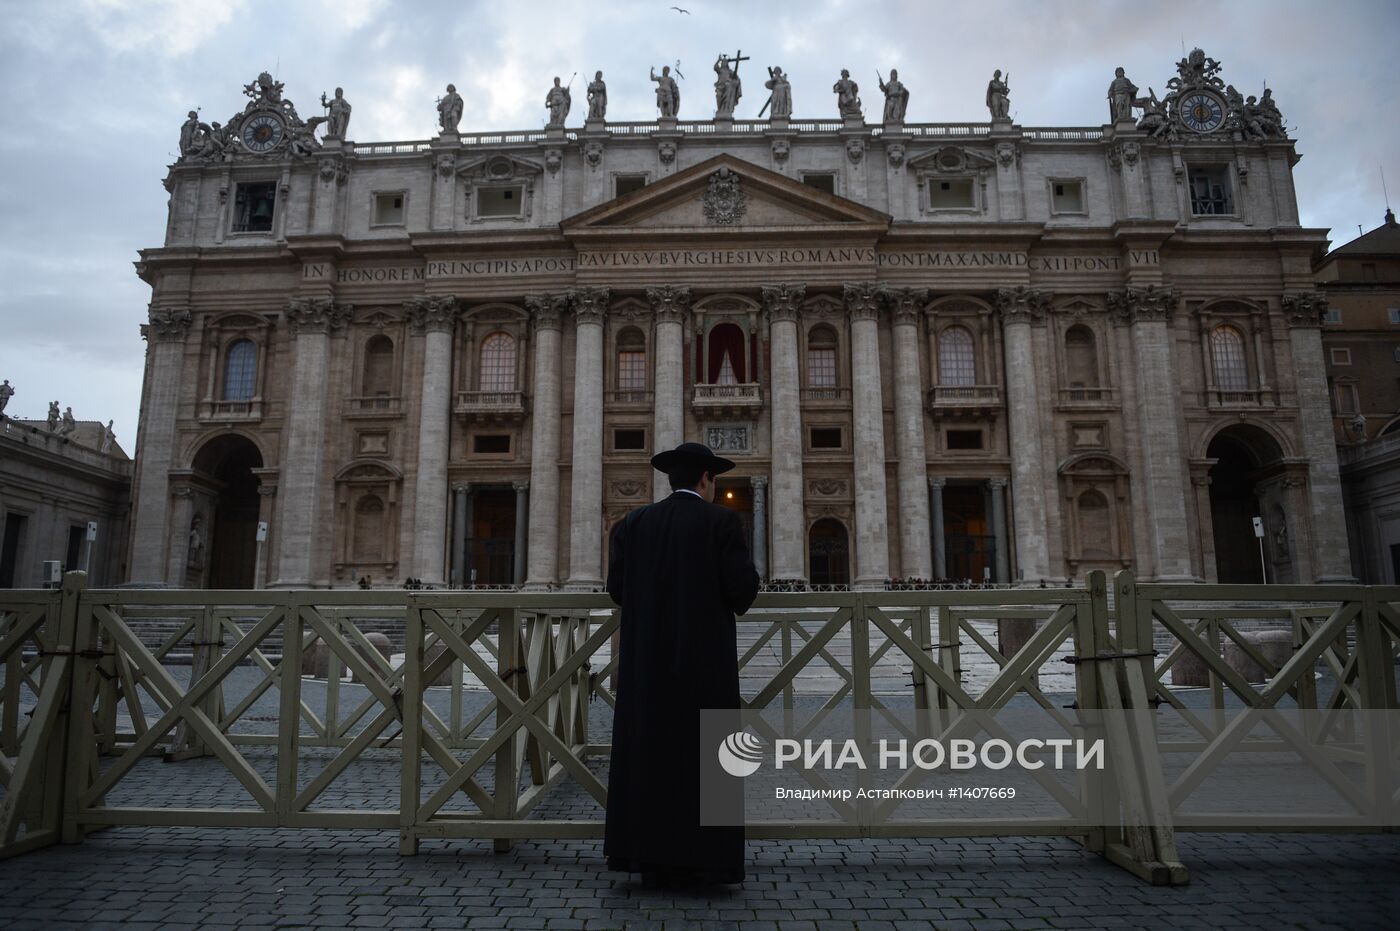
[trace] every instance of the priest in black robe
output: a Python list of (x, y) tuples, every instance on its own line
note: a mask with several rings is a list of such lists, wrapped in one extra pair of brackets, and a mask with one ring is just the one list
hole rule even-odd
[[(653, 457), (652, 466), (668, 475), (673, 492), (668, 498), (632, 511), (612, 531), (607, 589), (622, 611), (604, 850), (610, 870), (642, 873), (644, 880), (663, 882), (738, 883), (744, 879), (744, 837), (741, 783), (718, 768), (717, 747), (703, 753), (699, 745), (701, 710), (740, 708), (735, 616), (748, 611), (760, 586), (738, 512), (713, 503), (716, 476), (735, 467), (700, 443), (684, 443)], [(720, 783), (726, 798), (735, 799), (733, 825), (700, 825), (700, 785), (703, 778), (710, 792)]]

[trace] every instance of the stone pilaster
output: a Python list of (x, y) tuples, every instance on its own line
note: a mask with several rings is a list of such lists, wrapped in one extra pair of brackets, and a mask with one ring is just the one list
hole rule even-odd
[(528, 495), (529, 481), (513, 482), (516, 497), (515, 504), (515, 526), (513, 572), (512, 583), (518, 587), (523, 585), (525, 581), (527, 550)]
[(605, 288), (584, 288), (572, 292), (571, 300), (575, 322), (575, 367), (571, 485), (571, 521), (569, 589), (590, 592), (601, 587), (602, 493), (603, 322), (610, 292)]
[(457, 316), (456, 297), (443, 296), (411, 300), (406, 306), (407, 318), (413, 331), (424, 336), (423, 372), (420, 393), (420, 413), (415, 501), (413, 575), (429, 585), (445, 582), (444, 559), (447, 548), (447, 467), (451, 409), (452, 336)]
[[(996, 303), (1003, 322), (1008, 419), (1008, 433), (1011, 439), (1011, 466), (1014, 503), (1014, 534), (1019, 578), (1027, 585), (1049, 576), (1047, 537), (1049, 531), (1046, 508), (1039, 384), (1032, 340), (1032, 323), (1043, 323), (1047, 301), (1041, 293), (1025, 287), (998, 290)], [(1003, 558), (1004, 545), (997, 546), (998, 559)]]
[(278, 529), (279, 539), (278, 572), (274, 587), (306, 587), (312, 583), (312, 561), (320, 527), (320, 502), (323, 474), (330, 335), (344, 331), (353, 308), (324, 298), (291, 300), (285, 313), (294, 335), (292, 373), (281, 470)]
[(188, 542), (194, 514), (194, 500), (193, 491), (187, 481), (178, 481), (170, 487), (170, 495), (172, 502), (169, 536), (170, 540), (169, 583), (172, 587), (182, 588), (186, 587), (188, 560)]
[(129, 582), (148, 585), (183, 584), (168, 575), (167, 542), (170, 526), (170, 494), (169, 473), (173, 458), (176, 413), (183, 362), (184, 346), (192, 318), (188, 308), (151, 307), (148, 325), (142, 328), (149, 342), (148, 359), (150, 374), (141, 420), (143, 439), (135, 464), (135, 495), (129, 576)]
[(897, 493), (900, 534), (900, 576), (908, 578), (935, 578), (930, 558), (930, 533), (928, 507), (926, 451), (922, 399), (924, 380), (920, 375), (918, 326), (927, 297), (927, 291), (906, 288), (887, 294), (893, 319), (892, 338), (894, 354), (894, 442), (897, 461)]
[[(647, 295), (655, 315), (655, 348), (653, 453), (673, 448), (684, 441), (684, 407), (683, 330), (691, 299), (689, 288), (684, 286), (664, 286), (647, 289)], [(653, 497), (657, 502), (670, 494), (669, 484), (665, 476), (653, 470)]]
[(883, 406), (878, 339), (879, 312), (883, 297), (881, 289), (872, 284), (845, 285), (843, 294), (851, 322), (851, 370), (852, 374), (856, 573), (855, 584), (858, 588), (881, 588), (889, 577), (887, 496), (883, 426)]
[(558, 583), (559, 476), (561, 387), (560, 328), (561, 313), (567, 305), (567, 294), (543, 294), (527, 296), (526, 303), (534, 328), (534, 380), (531, 414), (531, 463), (528, 532), (529, 545), (526, 589), (548, 590)]
[(994, 582), (1010, 582), (1009, 555), (1006, 534), (1007, 529), (1005, 499), (1006, 479), (998, 477), (988, 480), (991, 496), (991, 528), (994, 545)]
[(750, 480), (752, 491), (753, 539), (753, 560), (761, 583), (767, 581), (768, 555), (767, 505), (767, 491), (768, 479), (763, 476), (752, 476)]
[(1185, 476), (1186, 464), (1181, 445), (1182, 426), (1177, 392), (1170, 389), (1176, 384), (1171, 359), (1171, 338), (1169, 322), (1179, 300), (1176, 290), (1148, 285), (1108, 294), (1108, 305), (1119, 321), (1130, 326), (1134, 355), (1139, 439), (1143, 447), (1143, 471), (1141, 485), (1150, 524), (1149, 532), (1152, 545), (1151, 562), (1142, 578), (1160, 581), (1193, 581)]
[(762, 296), (769, 322), (772, 363), (770, 397), (772, 482), (771, 579), (805, 580), (805, 534), (802, 432), (800, 406), (797, 325), (799, 306), (805, 294), (805, 286), (786, 284), (762, 288)]
[(1320, 291), (1285, 293), (1282, 304), (1288, 322), (1304, 453), (1309, 461), (1308, 490), (1311, 507), (1313, 554), (1312, 564), (1318, 581), (1329, 582), (1355, 581), (1346, 529), (1330, 403), (1325, 377), (1325, 368), (1320, 326), (1329, 301)]
[(466, 576), (465, 570), (466, 543), (468, 532), (467, 504), (470, 493), (470, 484), (466, 482), (457, 482), (452, 485), (453, 501), (453, 527), (452, 531), (450, 584), (454, 587), (464, 586)]
[(946, 543), (943, 498), (943, 490), (946, 485), (946, 479), (939, 477), (928, 477), (931, 505), (932, 569), (932, 579), (947, 579)]

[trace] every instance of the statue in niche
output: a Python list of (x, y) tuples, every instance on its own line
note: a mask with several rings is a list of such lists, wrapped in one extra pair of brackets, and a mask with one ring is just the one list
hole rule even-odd
[(343, 88), (337, 87), (334, 92), (334, 97), (328, 99), (324, 92), (321, 96), (321, 105), (327, 109), (325, 138), (344, 139), (347, 131), (351, 112), (351, 105), (344, 97)]
[(547, 126), (552, 127), (563, 127), (571, 107), (571, 94), (569, 88), (561, 86), (560, 78), (555, 76), (553, 85), (546, 95), (545, 106), (550, 110), (550, 117)]
[(840, 78), (833, 86), (833, 91), (838, 97), (838, 110), (843, 119), (861, 119), (863, 114), (857, 82), (851, 79), (848, 70), (842, 69)]
[(892, 69), (890, 78), (887, 83), (877, 74), (880, 90), (885, 94), (885, 101), (883, 119), (885, 123), (903, 123), (906, 113), (909, 94), (908, 90), (898, 79), (898, 69)]
[(1136, 95), (1139, 89), (1127, 78), (1123, 67), (1117, 67), (1115, 71), (1115, 77), (1109, 86), (1107, 95), (1110, 105), (1110, 119), (1113, 122), (1132, 120), (1132, 110), (1136, 102)]
[(61, 437), (69, 437), (76, 431), (76, 421), (72, 412), (71, 405), (65, 408), (62, 417), (62, 424), (58, 432)]
[(744, 59), (740, 54), (733, 58), (720, 54), (713, 67), (717, 77), (715, 83), (716, 108), (715, 119), (731, 119), (742, 95), (742, 84), (737, 72), (739, 63)]
[(437, 100), (437, 108), (441, 134), (457, 134), (464, 107), (463, 99), (457, 92), (454, 84), (449, 83), (446, 87), (446, 94)]
[(588, 121), (601, 121), (605, 120), (607, 105), (607, 86), (603, 79), (603, 74), (600, 70), (595, 73), (595, 79), (587, 86), (587, 98), (589, 106)]
[(664, 119), (675, 119), (678, 113), (680, 98), (679, 88), (675, 80), (671, 75), (671, 66), (663, 66), (661, 75), (657, 75), (653, 66), (649, 79), (657, 83), (656, 94), (656, 102), (660, 117)]
[(792, 102), (790, 84), (786, 75), (779, 65), (769, 68), (770, 79), (764, 83), (765, 88), (770, 90), (770, 97), (758, 114), (762, 117), (764, 110), (769, 110), (770, 119), (789, 119), (792, 111)]
[(1000, 69), (995, 69), (993, 78), (989, 81), (986, 92), (986, 103), (993, 121), (1002, 121), (1009, 120), (1009, 71), (1004, 78)]
[(203, 569), (205, 564), (205, 549), (203, 535), (203, 515), (195, 514), (192, 519), (187, 541), (187, 561), (186, 566), (188, 570), (199, 571)]
[(51, 401), (47, 416), (47, 425), (49, 433), (54, 433), (57, 431), (61, 415), (59, 401)]
[(10, 384), (7, 378), (0, 385), (0, 413), (2, 413), (15, 392), (14, 388)]

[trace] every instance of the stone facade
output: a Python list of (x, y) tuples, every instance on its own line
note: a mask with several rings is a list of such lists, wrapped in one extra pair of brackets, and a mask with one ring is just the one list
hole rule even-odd
[[(647, 458), (685, 438), (706, 441), (740, 464), (721, 484), (719, 500), (743, 511), (767, 579), (882, 587), (888, 579), (1060, 580), (1130, 566), (1146, 579), (1250, 579), (1261, 570), (1250, 518), (1262, 512), (1270, 534), (1269, 581), (1349, 577), (1326, 392), (1311, 271), (1325, 233), (1300, 227), (1292, 180), (1294, 142), (1223, 124), (1207, 132), (1120, 120), (1106, 127), (1033, 129), (1008, 122), (922, 125), (788, 119), (615, 123), (382, 144), (327, 139), (311, 156), (288, 147), (181, 159), (169, 170), (170, 216), (166, 244), (142, 253), (138, 271), (153, 288), (131, 580), (142, 583), (344, 585), (402, 582), (595, 588), (605, 573), (608, 530), (628, 511), (664, 493)], [(198, 512), (224, 515), (222, 578), (193, 575), (171, 544)]]

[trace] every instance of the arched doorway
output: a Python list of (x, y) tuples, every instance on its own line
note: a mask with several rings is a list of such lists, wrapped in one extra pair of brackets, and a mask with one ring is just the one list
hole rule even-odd
[(809, 570), (811, 585), (849, 585), (849, 547), (847, 531), (841, 522), (833, 518), (822, 518), (814, 523), (809, 532)]
[(256, 534), (260, 502), (258, 490), (259, 482), (254, 470), (263, 467), (262, 457), (256, 446), (245, 437), (229, 434), (207, 442), (195, 457), (193, 468), (200, 491), (200, 503), (196, 503), (190, 536), (192, 550), (198, 550), (194, 535), (201, 534), (201, 544), (207, 555), (202, 565), (193, 560), (187, 560), (186, 577), (189, 583), (213, 589), (246, 589), (254, 587), (256, 574)]
[[(1266, 534), (1286, 534), (1283, 505), (1277, 500), (1268, 500), (1270, 516), (1266, 516), (1265, 499), (1274, 499), (1267, 486), (1278, 486), (1282, 471), (1282, 453), (1277, 442), (1264, 430), (1247, 424), (1225, 428), (1212, 439), (1207, 449), (1207, 457), (1216, 460), (1210, 471), (1209, 493), (1217, 576), (1218, 582), (1252, 584), (1290, 580), (1277, 577), (1286, 568), (1282, 563), (1270, 571), (1266, 579), (1259, 541), (1254, 528), (1256, 517), (1264, 522)], [(1266, 558), (1280, 559), (1277, 551), (1266, 550)], [(1286, 548), (1282, 560), (1287, 563)]]

